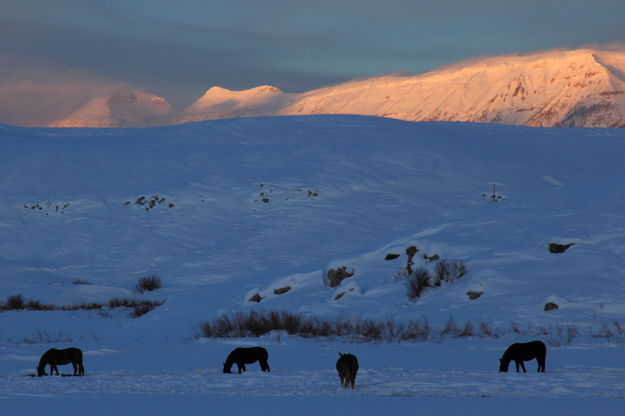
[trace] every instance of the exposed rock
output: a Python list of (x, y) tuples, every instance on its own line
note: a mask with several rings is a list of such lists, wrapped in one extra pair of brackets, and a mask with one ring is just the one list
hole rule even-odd
[(263, 298), (263, 296), (262, 298), (258, 292), (248, 299), (248, 302), (253, 302), (260, 303)]
[(544, 306), (544, 311), (548, 311), (555, 310), (559, 309), (559, 306), (555, 303), (551, 302), (547, 302)]
[(285, 286), (285, 287), (274, 289), (274, 294), (278, 295), (283, 294), (291, 290), (291, 287), (289, 286)]
[(554, 243), (550, 243), (549, 246), (549, 252), (558, 254), (563, 253), (569, 248), (573, 245), (575, 245), (575, 243), (561, 244)]
[(482, 291), (477, 292), (475, 291), (467, 291), (466, 293), (470, 300), (474, 300), (479, 298), (484, 292)]

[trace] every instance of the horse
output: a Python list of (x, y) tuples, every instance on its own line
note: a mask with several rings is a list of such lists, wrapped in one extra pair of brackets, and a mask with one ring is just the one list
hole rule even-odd
[(83, 358), (83, 354), (80, 349), (71, 347), (69, 348), (59, 350), (54, 348), (50, 349), (43, 354), (39, 362), (37, 369), (37, 373), (39, 377), (46, 375), (45, 366), (49, 364), (50, 366), (50, 375), (53, 375), (54, 371), (59, 376), (57, 365), (64, 365), (72, 363), (74, 371), (73, 375), (84, 376)]
[(340, 380), (341, 386), (345, 388), (349, 387), (350, 385), (353, 390), (355, 388), (355, 384), (356, 374), (359, 368), (357, 357), (351, 353), (343, 354), (339, 352), (339, 358), (336, 363), (336, 367)]
[(231, 373), (231, 368), (234, 363), (236, 363), (238, 367), (238, 373), (240, 374), (246, 370), (245, 364), (250, 364), (258, 361), (262, 371), (270, 371), (268, 361), (268, 353), (266, 349), (261, 347), (251, 347), (249, 348), (236, 348), (229, 354), (226, 360), (223, 364), (223, 373)]
[(545, 372), (546, 348), (544, 343), (540, 341), (533, 341), (526, 343), (516, 343), (509, 346), (500, 359), (500, 363), (499, 372), (507, 372), (510, 361), (515, 361), (517, 373), (519, 370), (519, 366), (522, 368), (524, 373), (527, 372), (523, 362), (531, 360), (535, 358), (538, 364), (538, 372)]

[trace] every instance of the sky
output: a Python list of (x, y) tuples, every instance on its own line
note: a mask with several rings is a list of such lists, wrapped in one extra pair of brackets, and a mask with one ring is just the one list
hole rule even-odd
[(29, 125), (51, 121), (62, 117), (94, 95), (118, 85), (128, 85), (165, 97), (178, 109), (188, 105), (214, 85), (232, 89), (243, 89), (269, 84), (288, 92), (301, 92), (358, 78), (396, 72), (420, 73), (464, 59), (480, 56), (517, 53), (556, 48), (576, 48), (587, 46), (625, 44), (625, 2), (621, 0), (407, 0), (372, 1), (368, 0), (179, 0), (0, 0), (0, 122)]

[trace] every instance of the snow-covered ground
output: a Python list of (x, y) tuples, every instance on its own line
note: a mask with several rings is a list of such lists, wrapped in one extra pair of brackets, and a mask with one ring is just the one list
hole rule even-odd
[[(3, 410), (72, 415), (88, 408), (91, 414), (196, 414), (214, 411), (221, 414), (338, 413), (378, 414), (392, 409), (401, 414), (520, 413), (621, 414), (625, 396), (625, 213), (625, 132), (621, 129), (548, 129), (455, 123), (414, 123), (358, 116), (314, 116), (225, 120), (151, 129), (28, 129), (0, 125), (0, 300), (16, 294), (48, 304), (63, 305), (123, 298), (165, 300), (164, 304), (138, 319), (128, 318), (126, 309), (83, 311), (0, 311), (0, 396)], [(303, 339), (275, 332), (258, 339), (210, 339), (194, 337), (199, 324), (231, 311), (278, 310), (326, 319), (427, 320), (433, 329), (427, 341), (361, 343), (350, 339)], [(419, 248), (414, 267), (435, 268), (420, 257), (424, 253), (465, 264), (469, 272), (456, 282), (429, 289), (415, 302), (406, 297), (406, 249), (413, 244)], [(40, 355), (50, 347), (78, 346), (85, 352), (86, 377), (31, 378)], [(540, 338), (548, 344), (547, 373), (535, 374), (536, 362), (527, 363), (529, 374), (497, 373), (498, 359), (510, 343)], [(261, 373), (254, 363), (243, 376), (221, 374), (221, 364), (232, 347), (261, 344), (269, 350), (272, 373)], [(357, 353), (361, 363), (355, 392), (340, 389), (334, 366), (339, 351)], [(138, 278), (154, 274), (161, 278), (164, 288), (141, 295), (134, 288)], [(452, 318), (461, 329), (468, 320), (474, 324), (474, 335), (460, 338), (439, 333)], [(323, 283), (328, 270), (343, 266), (355, 273), (333, 289)], [(563, 254), (549, 253), (548, 243), (576, 243)], [(490, 202), (493, 183), (502, 200)], [(543, 311), (547, 302), (557, 303), (559, 310)], [(396, 260), (384, 260), (388, 253), (401, 254)], [(258, 292), (261, 303), (247, 301)], [(472, 301), (468, 292), (484, 292)], [(291, 287), (280, 295), (273, 290)]]

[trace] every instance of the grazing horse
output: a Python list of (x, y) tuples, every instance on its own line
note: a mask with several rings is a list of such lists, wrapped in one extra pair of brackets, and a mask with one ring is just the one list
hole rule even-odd
[(61, 349), (61, 350), (52, 348), (44, 353), (41, 358), (37, 369), (37, 373), (39, 377), (46, 375), (45, 366), (49, 364), (50, 366), (50, 375), (53, 375), (54, 371), (59, 376), (57, 365), (64, 365), (72, 363), (74, 371), (73, 375), (84, 376), (83, 358), (83, 354), (80, 349), (71, 347), (73, 348)]
[(270, 371), (268, 363), (268, 353), (266, 349), (261, 347), (251, 347), (249, 348), (236, 348), (229, 354), (226, 361), (223, 365), (223, 373), (231, 373), (231, 368), (234, 363), (236, 363), (238, 367), (238, 373), (240, 374), (246, 370), (245, 364), (250, 364), (258, 361), (262, 371)]
[(336, 367), (340, 380), (341, 386), (346, 388), (350, 386), (353, 390), (355, 388), (355, 384), (356, 374), (359, 368), (358, 360), (356, 356), (350, 353), (346, 354), (339, 353), (340, 356), (336, 363)]
[(545, 372), (546, 348), (544, 343), (540, 341), (533, 341), (526, 343), (516, 343), (509, 346), (500, 359), (500, 363), (499, 372), (507, 372), (510, 361), (515, 361), (517, 373), (519, 370), (519, 366), (522, 368), (524, 373), (527, 372), (523, 362), (531, 360), (535, 358), (538, 364), (538, 372)]

